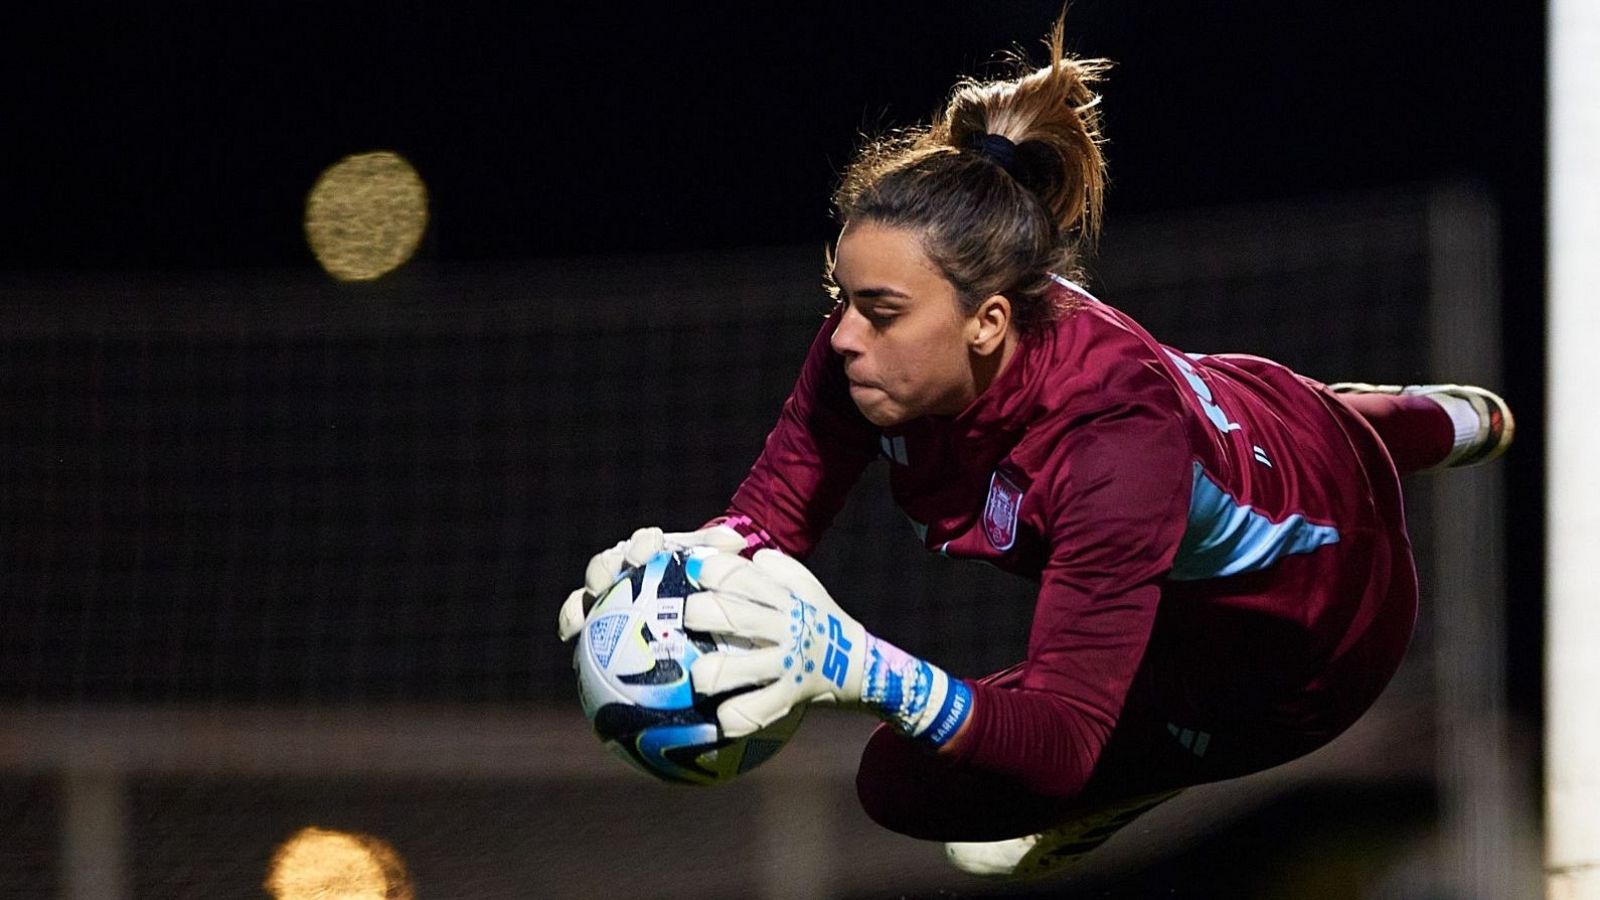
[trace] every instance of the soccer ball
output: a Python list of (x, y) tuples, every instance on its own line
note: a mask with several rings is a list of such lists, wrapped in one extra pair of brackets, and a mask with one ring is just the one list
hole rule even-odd
[(762, 731), (737, 739), (719, 739), (715, 706), (728, 695), (695, 698), (690, 682), (689, 668), (703, 653), (753, 650), (750, 643), (682, 628), (684, 598), (698, 590), (699, 560), (712, 550), (659, 552), (640, 567), (629, 569), (596, 601), (577, 640), (574, 658), (581, 704), (599, 739), (623, 760), (657, 778), (676, 783), (713, 784), (724, 782), (752, 769), (771, 758), (790, 739), (804, 715), (804, 703)]

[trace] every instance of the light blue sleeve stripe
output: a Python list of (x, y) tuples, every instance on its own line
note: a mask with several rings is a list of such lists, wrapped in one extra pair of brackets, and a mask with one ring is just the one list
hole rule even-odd
[(1313, 524), (1297, 513), (1275, 523), (1255, 510), (1238, 502), (1210, 478), (1198, 461), (1193, 465), (1194, 479), (1186, 529), (1169, 576), (1172, 580), (1195, 580), (1223, 577), (1264, 569), (1286, 556), (1308, 553), (1340, 540), (1336, 527)]

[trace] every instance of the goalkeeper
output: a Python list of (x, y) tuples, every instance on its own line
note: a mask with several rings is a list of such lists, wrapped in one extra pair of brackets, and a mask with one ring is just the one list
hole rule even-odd
[[(962, 83), (932, 125), (869, 144), (849, 166), (833, 199), (842, 227), (828, 270), (837, 304), (822, 326), (763, 451), (714, 527), (683, 536), (648, 529), (592, 560), (586, 582), (561, 611), (564, 636), (581, 626), (585, 598), (666, 544), (709, 544), (746, 553), (714, 556), (704, 567), (706, 591), (688, 600), (685, 626), (742, 636), (772, 647), (742, 656), (709, 654), (691, 672), (698, 694), (751, 688), (719, 704), (719, 723), (729, 737), (753, 732), (798, 703), (824, 701), (869, 710), (886, 721), (865, 746), (856, 783), (865, 812), (888, 829), (946, 843), (955, 865), (978, 874), (1035, 875), (1082, 855), (1125, 822), (1184, 787), (1264, 770), (1322, 747), (1363, 715), (1395, 673), (1413, 631), (1418, 591), (1398, 477), (1489, 461), (1511, 442), (1512, 418), (1500, 397), (1475, 386), (1322, 385), (1261, 357), (1178, 353), (1080, 286), (1080, 260), (1099, 230), (1105, 175), (1095, 84), (1107, 63), (1064, 55), (1059, 21), (1050, 37), (1050, 65), (1005, 81)], [(1025, 656), (1015, 667), (963, 681), (866, 633), (802, 565), (864, 468), (880, 455), (889, 467), (893, 494), (930, 552), (987, 562), (1040, 584)], [(795, 616), (814, 623), (800, 635), (788, 629)]]

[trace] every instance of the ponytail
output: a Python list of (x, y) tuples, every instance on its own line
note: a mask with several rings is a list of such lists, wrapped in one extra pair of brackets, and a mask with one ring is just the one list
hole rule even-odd
[(1058, 18), (1046, 40), (1051, 63), (1033, 71), (1020, 59), (1013, 78), (986, 82), (967, 78), (956, 85), (944, 110), (930, 125), (895, 133), (868, 143), (846, 170), (832, 199), (841, 225), (865, 220), (920, 231), (928, 256), (954, 285), (969, 315), (988, 295), (1005, 294), (1012, 303), (1014, 323), (1024, 334), (1054, 320), (1062, 310), (1051, 303), (1050, 273), (1081, 279), (1081, 257), (1098, 239), (1107, 180), (1097, 95), (1093, 90), (1111, 64), (1103, 59), (1075, 59), (1064, 52), (1064, 20)]

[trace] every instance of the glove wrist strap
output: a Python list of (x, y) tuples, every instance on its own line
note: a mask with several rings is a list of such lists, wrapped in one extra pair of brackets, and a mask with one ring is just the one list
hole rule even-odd
[(926, 661), (917, 658), (869, 633), (866, 637), (866, 665), (862, 691), (862, 704), (901, 733), (926, 742), (935, 747), (941, 746), (954, 736), (969, 714), (971, 707), (971, 690), (965, 683)]

